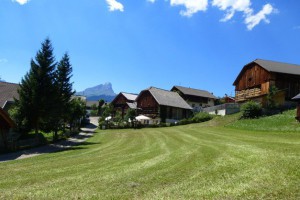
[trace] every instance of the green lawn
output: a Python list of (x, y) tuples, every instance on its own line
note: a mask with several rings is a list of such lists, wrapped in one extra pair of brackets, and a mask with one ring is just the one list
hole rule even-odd
[(163, 128), (132, 130), (112, 130), (100, 131), (85, 144), (68, 151), (39, 156), (22, 160), (0, 163), (0, 199), (300, 199), (300, 132), (274, 131), (263, 131), (239, 130), (236, 126), (224, 127), (224, 122), (233, 124), (238, 122), (232, 122), (238, 117), (234, 115), (226, 118), (217, 117), (212, 121), (200, 124)]

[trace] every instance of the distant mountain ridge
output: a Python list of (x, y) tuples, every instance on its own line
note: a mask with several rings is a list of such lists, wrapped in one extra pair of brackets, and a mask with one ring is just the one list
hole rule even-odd
[(88, 101), (96, 101), (102, 99), (108, 102), (110, 102), (114, 99), (116, 95), (112, 88), (112, 84), (109, 82), (102, 84), (89, 88), (88, 88), (83, 91), (75, 93), (77, 94), (75, 95), (79, 95), (86, 96)]

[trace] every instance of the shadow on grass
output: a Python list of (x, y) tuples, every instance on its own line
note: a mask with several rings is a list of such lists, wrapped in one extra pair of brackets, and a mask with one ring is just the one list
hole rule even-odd
[(34, 148), (6, 154), (0, 155), (0, 162), (22, 159), (37, 156), (42, 154), (55, 153), (63, 151), (72, 151), (77, 150), (88, 149), (89, 148), (84, 146), (96, 145), (101, 143), (87, 142), (81, 142), (63, 141), (63, 143), (51, 144)]
[(78, 150), (85, 149), (89, 148), (84, 146), (99, 144), (101, 143), (87, 142), (86, 140), (94, 135), (94, 131), (93, 129), (97, 128), (97, 126), (93, 124), (89, 124), (84, 129), (83, 127), (80, 133), (69, 138), (68, 139), (59, 141), (55, 143), (46, 145), (18, 151), (19, 152), (15, 152), (4, 154), (0, 154), (0, 162), (1, 162), (20, 159), (32, 157), (43, 154), (50, 153), (54, 153), (63, 151)]

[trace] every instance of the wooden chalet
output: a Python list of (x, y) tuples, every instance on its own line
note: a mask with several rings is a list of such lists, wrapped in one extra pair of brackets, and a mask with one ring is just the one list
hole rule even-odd
[(136, 102), (135, 102), (138, 95), (136, 94), (134, 94), (122, 92), (118, 94), (111, 103), (112, 103), (115, 112), (121, 112), (121, 115), (123, 119), (126, 113), (129, 108), (134, 109), (136, 109)]
[(275, 100), (279, 105), (283, 105), (287, 101), (289, 101), (296, 95), (300, 92), (300, 65), (297, 65), (284, 63), (266, 60), (257, 59), (246, 65), (245, 65), (237, 77), (233, 84), (235, 87), (235, 98), (236, 102), (243, 102), (251, 99), (260, 102), (265, 106), (267, 102), (267, 95), (269, 92), (271, 86), (275, 86), (279, 91), (275, 96)]
[(19, 86), (21, 85), (12, 83), (4, 82), (0, 82), (0, 107), (3, 109), (7, 112), (11, 106), (14, 102), (14, 98), (18, 99), (19, 98), (18, 89), (21, 87)]
[(7, 148), (7, 137), (10, 129), (14, 127), (15, 127), (15, 123), (13, 121), (9, 116), (6, 111), (4, 111), (1, 107), (0, 109), (0, 150), (3, 149)]
[(202, 90), (190, 88), (179, 86), (174, 86), (171, 90), (171, 91), (176, 92), (192, 107), (194, 111), (199, 111), (204, 107), (210, 107), (215, 105), (215, 100), (218, 98), (211, 93), (205, 90)]
[(153, 87), (149, 87), (151, 88), (141, 91), (136, 100), (137, 103), (138, 113), (139, 114), (147, 116), (153, 119), (157, 119), (157, 122), (161, 121), (164, 122), (175, 122), (182, 119), (189, 117), (191, 113), (192, 108), (178, 93), (157, 88)]

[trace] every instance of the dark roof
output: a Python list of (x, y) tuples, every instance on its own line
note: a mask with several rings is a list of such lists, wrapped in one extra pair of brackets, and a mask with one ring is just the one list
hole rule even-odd
[(260, 66), (266, 70), (270, 72), (282, 73), (289, 74), (300, 75), (300, 65), (284, 63), (282, 62), (271, 61), (269, 60), (257, 59), (245, 65), (239, 74), (234, 82), (234, 85), (236, 82), (242, 74), (245, 68), (254, 63), (258, 64)]
[(200, 97), (204, 97), (213, 99), (217, 99), (218, 98), (211, 93), (205, 90), (202, 90), (190, 88), (179, 86), (175, 86), (171, 89), (173, 92), (173, 89), (177, 89), (183, 93), (184, 95), (188, 95)]
[(173, 107), (187, 109), (192, 110), (192, 108), (186, 102), (178, 93), (161, 89), (153, 87), (150, 87), (150, 88), (143, 91), (140, 94), (145, 91), (149, 91), (151, 94), (155, 99), (159, 105), (161, 105)]
[(20, 88), (19, 84), (10, 83), (6, 82), (0, 82), (0, 107), (3, 109), (6, 103), (7, 102), (12, 101), (13, 103), (15, 97), (17, 99), (19, 98), (18, 89)]

